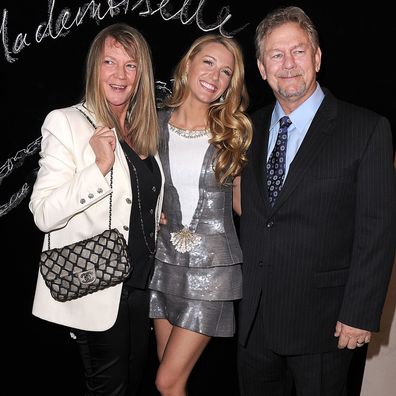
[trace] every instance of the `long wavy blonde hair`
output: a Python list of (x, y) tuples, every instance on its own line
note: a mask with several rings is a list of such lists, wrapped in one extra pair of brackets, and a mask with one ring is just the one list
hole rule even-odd
[(212, 137), (210, 141), (217, 149), (213, 164), (214, 169), (217, 180), (223, 184), (239, 174), (247, 161), (246, 152), (251, 143), (252, 137), (252, 126), (249, 118), (245, 112), (249, 103), (249, 99), (244, 78), (244, 64), (242, 51), (236, 40), (213, 34), (207, 34), (196, 39), (176, 66), (173, 77), (173, 87), (171, 96), (164, 100), (163, 107), (178, 108), (184, 101), (189, 93), (189, 88), (186, 77), (189, 60), (193, 59), (205, 46), (211, 43), (220, 43), (231, 52), (234, 58), (234, 69), (229, 86), (220, 98), (209, 105), (208, 116), (208, 122)]
[[(98, 122), (109, 127), (115, 127), (118, 138), (129, 142), (137, 153), (144, 155), (153, 155), (157, 152), (158, 140), (158, 121), (156, 107), (151, 51), (144, 37), (139, 31), (125, 23), (116, 23), (105, 28), (96, 35), (91, 45), (87, 56), (86, 69), (86, 82), (84, 99), (89, 110), (93, 112)], [(122, 131), (118, 117), (111, 110), (100, 84), (99, 73), (104, 51), (105, 41), (109, 37), (114, 38), (137, 63), (137, 71), (135, 91), (130, 99), (126, 119), (126, 132)]]

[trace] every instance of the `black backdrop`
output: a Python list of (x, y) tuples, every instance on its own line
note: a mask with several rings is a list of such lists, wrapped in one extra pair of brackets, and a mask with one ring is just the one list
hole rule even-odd
[[(98, 31), (109, 24), (119, 21), (128, 22), (143, 33), (151, 45), (155, 70), (156, 80), (169, 84), (173, 66), (192, 41), (206, 30), (233, 34), (243, 46), (246, 63), (247, 83), (251, 100), (251, 111), (273, 99), (271, 91), (260, 78), (256, 65), (253, 42), (254, 29), (265, 13), (276, 6), (293, 4), (303, 7), (316, 23), (320, 35), (323, 55), (322, 68), (318, 80), (337, 96), (381, 113), (389, 118), (394, 132), (396, 127), (395, 72), (392, 60), (396, 33), (396, 25), (391, 22), (391, 13), (382, 0), (364, 6), (361, 2), (303, 1), (288, 2), (259, 0), (171, 0), (162, 2), (163, 8), (159, 10), (160, 1), (52, 0), (2, 0), (1, 46), (1, 84), (2, 88), (0, 170), (0, 221), (2, 236), (2, 309), (3, 347), (2, 360), (7, 369), (3, 373), (3, 383), (14, 389), (11, 394), (66, 395), (81, 395), (82, 391), (79, 360), (73, 358), (76, 352), (74, 343), (67, 337), (67, 329), (50, 324), (33, 317), (31, 313), (38, 259), (43, 236), (34, 225), (31, 214), (27, 207), (33, 171), (37, 166), (37, 146), (41, 125), (46, 114), (54, 108), (66, 106), (77, 103), (82, 93), (84, 61), (91, 40)], [(235, 339), (213, 341), (193, 372), (191, 395), (237, 395), (235, 371)], [(363, 350), (352, 371), (350, 395), (357, 395), (364, 362)], [(147, 373), (145, 396), (156, 395), (152, 385), (155, 362), (154, 352)], [(87, 3), (99, 10), (99, 19), (79, 13)], [(68, 28), (59, 32), (56, 27), (58, 19), (69, 11)], [(34, 36), (40, 24), (39, 32), (44, 33), (47, 27), (48, 36)], [(175, 18), (167, 20), (170, 14), (176, 14)], [(118, 11), (113, 7), (119, 3)]]

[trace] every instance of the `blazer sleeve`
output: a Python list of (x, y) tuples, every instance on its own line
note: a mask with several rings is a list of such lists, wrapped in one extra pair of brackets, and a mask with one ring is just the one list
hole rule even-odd
[[(42, 127), (42, 136), (39, 166), (40, 166), (29, 203), (29, 208), (33, 214), (35, 223), (41, 231), (46, 232), (63, 227), (71, 217), (102, 199), (111, 192), (108, 181), (101, 173), (95, 162), (95, 155), (89, 144), (89, 139), (93, 132), (92, 127), (75, 111), (54, 110), (47, 115)], [(92, 192), (100, 192), (100, 194), (92, 194)]]
[(393, 149), (391, 129), (387, 119), (380, 117), (369, 139), (359, 165), (358, 171), (356, 192), (355, 235), (351, 258), (350, 272), (339, 316), (339, 321), (354, 327), (372, 331), (379, 331), (380, 320), (392, 269), (396, 242), (396, 183), (395, 170), (393, 166)]

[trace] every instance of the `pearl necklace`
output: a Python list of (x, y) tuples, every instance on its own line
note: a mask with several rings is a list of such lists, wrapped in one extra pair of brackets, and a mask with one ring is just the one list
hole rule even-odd
[(191, 139), (206, 136), (209, 134), (209, 129), (203, 129), (191, 130), (178, 128), (169, 123), (168, 124), (169, 131), (174, 133), (182, 137)]

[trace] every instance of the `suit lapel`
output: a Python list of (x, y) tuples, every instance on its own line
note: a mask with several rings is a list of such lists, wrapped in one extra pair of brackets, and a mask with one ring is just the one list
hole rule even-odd
[(316, 158), (320, 153), (321, 149), (326, 143), (333, 130), (333, 126), (332, 119), (334, 119), (336, 111), (336, 100), (326, 90), (326, 96), (322, 104), (318, 110), (304, 139), (294, 159), (290, 165), (288, 173), (284, 185), (274, 206), (270, 211), (272, 213), (281, 207), (283, 203), (287, 200), (298, 185), (304, 175)]
[(268, 197), (267, 187), (266, 180), (266, 161), (268, 148), (269, 130), (270, 125), (271, 113), (267, 112), (267, 114), (263, 113), (262, 112), (254, 124), (255, 126), (255, 132), (256, 136), (255, 149), (253, 152), (252, 161), (252, 166), (255, 174), (256, 180), (260, 194), (267, 210), (270, 208)]

